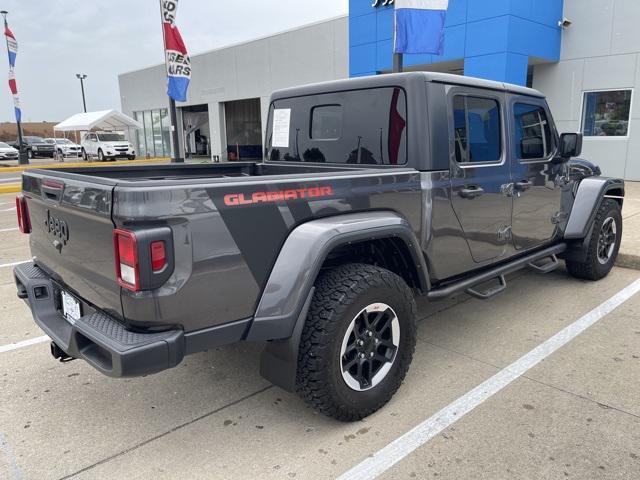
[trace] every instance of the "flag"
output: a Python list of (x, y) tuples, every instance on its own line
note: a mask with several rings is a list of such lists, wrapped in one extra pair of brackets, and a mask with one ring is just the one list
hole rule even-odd
[(185, 45), (175, 22), (178, 4), (178, 0), (160, 0), (161, 8), (165, 53), (165, 60), (168, 78), (168, 95), (176, 101), (186, 101), (187, 91), (189, 85), (191, 74), (191, 62)]
[(448, 6), (448, 0), (395, 0), (395, 41), (394, 52), (405, 54), (433, 54), (442, 55), (444, 50), (444, 28), (446, 13)]
[(14, 35), (5, 22), (5, 35), (7, 42), (9, 64), (8, 81), (11, 93), (12, 93), (14, 105), (16, 121), (21, 122), (21, 113), (20, 104), (14, 70), (17, 53), (18, 49), (18, 45)]

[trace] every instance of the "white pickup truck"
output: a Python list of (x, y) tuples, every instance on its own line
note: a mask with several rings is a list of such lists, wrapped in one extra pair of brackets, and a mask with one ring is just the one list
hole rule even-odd
[(136, 157), (134, 148), (132, 144), (126, 140), (123, 134), (115, 132), (89, 132), (83, 138), (81, 143), (82, 149), (82, 156), (85, 161), (96, 158), (100, 161), (113, 160), (120, 158), (126, 158), (133, 161)]

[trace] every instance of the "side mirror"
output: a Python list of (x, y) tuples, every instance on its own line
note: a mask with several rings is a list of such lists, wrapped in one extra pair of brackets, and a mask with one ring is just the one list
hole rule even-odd
[(563, 133), (560, 137), (560, 156), (563, 158), (567, 158), (576, 157), (580, 155), (582, 151), (583, 137), (583, 133)]

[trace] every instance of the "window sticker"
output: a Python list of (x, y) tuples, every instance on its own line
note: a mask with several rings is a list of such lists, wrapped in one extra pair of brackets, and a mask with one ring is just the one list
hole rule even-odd
[(273, 126), (272, 147), (277, 148), (289, 148), (290, 127), (291, 109), (274, 109)]

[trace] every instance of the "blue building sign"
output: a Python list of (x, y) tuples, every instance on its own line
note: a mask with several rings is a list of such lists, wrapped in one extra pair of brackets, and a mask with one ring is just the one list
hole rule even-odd
[[(420, 69), (456, 72), (475, 77), (526, 85), (529, 68), (533, 64), (556, 62), (560, 59), (561, 38), (562, 30), (558, 23), (563, 19), (563, 0), (450, 0), (445, 29), (445, 47), (443, 55), (404, 55), (405, 70)], [(350, 77), (379, 74), (390, 71), (392, 67), (393, 37), (393, 2), (384, 0), (350, 0), (349, 9), (350, 47)]]

